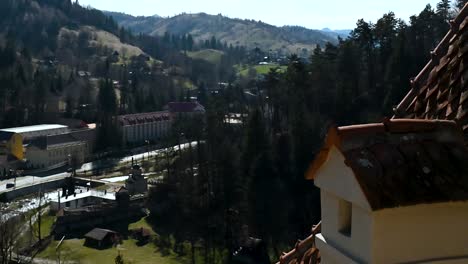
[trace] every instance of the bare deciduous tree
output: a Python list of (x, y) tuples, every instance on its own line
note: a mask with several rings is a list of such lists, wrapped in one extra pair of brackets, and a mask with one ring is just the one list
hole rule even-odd
[(19, 227), (19, 220), (22, 216), (17, 216), (12, 218), (8, 218), (8, 214), (4, 213), (5, 212), (0, 212), (0, 264), (6, 264), (11, 263), (15, 256), (15, 252), (19, 247), (18, 237), (19, 237), (21, 230)]

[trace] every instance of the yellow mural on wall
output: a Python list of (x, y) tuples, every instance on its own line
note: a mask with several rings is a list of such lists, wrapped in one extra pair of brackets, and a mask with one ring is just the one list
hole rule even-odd
[(23, 140), (21, 135), (16, 133), (14, 133), (11, 137), (9, 141), (8, 140), (6, 148), (7, 147), (9, 154), (10, 154), (19, 160), (23, 160), (24, 158), (24, 153)]
[(12, 156), (19, 160), (23, 160), (24, 159), (24, 155), (23, 138), (20, 134), (14, 133), (13, 132), (8, 140), (3, 141), (2, 146), (3, 150), (3, 154), (11, 155)]

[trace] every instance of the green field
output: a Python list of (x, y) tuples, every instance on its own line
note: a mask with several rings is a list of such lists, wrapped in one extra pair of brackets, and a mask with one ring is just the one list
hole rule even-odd
[(185, 90), (191, 90), (196, 89), (196, 87), (189, 79), (183, 78), (174, 78), (174, 85), (177, 87), (183, 88)]
[(194, 59), (198, 59), (205, 60), (211, 63), (215, 64), (219, 64), (221, 61), (222, 55), (224, 54), (222, 51), (210, 49), (204, 49), (204, 50), (189, 52), (187, 52), (187, 55), (192, 58)]
[(275, 68), (279, 68), (280, 72), (282, 72), (286, 71), (287, 67), (288, 66), (281, 66), (278, 64), (271, 64), (267, 65), (261, 65), (249, 66), (243, 65), (241, 66), (239, 65), (236, 67), (238, 71), (238, 74), (243, 77), (247, 77), (249, 73), (249, 69), (251, 69), (251, 68), (255, 70), (257, 74), (267, 74), (270, 70)]
[[(41, 237), (43, 238), (49, 236), (51, 232), (52, 228), (53, 225), (56, 219), (56, 216), (47, 214), (43, 214), (41, 220)], [(38, 223), (37, 221), (34, 225), (35, 230), (37, 230)]]
[[(155, 244), (151, 242), (143, 246), (138, 246), (136, 240), (130, 238), (122, 241), (124, 242), (117, 247), (100, 250), (84, 246), (84, 239), (65, 239), (60, 248), (61, 262), (75, 262), (83, 264), (92, 264), (96, 263), (103, 264), (113, 264), (118, 253), (123, 256), (125, 263), (140, 263), (145, 264), (156, 263), (165, 264), (188, 263), (186, 258), (177, 257), (175, 253), (168, 249), (163, 253)], [(38, 254), (37, 258), (43, 259), (54, 260), (58, 260), (58, 253), (55, 251), (59, 241), (53, 241), (45, 250)], [(157, 236), (148, 223), (145, 217), (138, 221), (130, 224), (128, 228), (131, 229), (141, 228), (141, 227), (150, 229), (153, 235)], [(50, 232), (50, 227), (55, 217), (43, 215), (43, 233)]]
[(152, 234), (156, 234), (153, 230), (152, 228), (147, 221), (146, 222), (147, 217), (143, 217), (145, 218), (142, 218), (138, 221), (130, 224), (128, 227), (128, 229), (134, 229), (141, 228), (145, 228), (150, 230)]
[[(84, 239), (69, 239), (64, 241), (60, 248), (61, 261), (75, 261), (82, 264), (93, 264), (97, 263), (102, 264), (113, 264), (116, 256), (119, 254), (123, 256), (125, 263), (151, 264), (153, 263), (168, 264), (185, 263), (185, 261), (174, 256), (162, 256), (155, 245), (151, 243), (143, 246), (136, 246), (136, 240), (130, 239), (124, 240), (122, 244), (117, 247), (101, 250), (96, 249), (84, 246)], [(44, 259), (57, 260), (58, 254), (55, 249), (59, 241), (53, 241), (48, 247), (48, 248), (39, 254), (38, 258)]]

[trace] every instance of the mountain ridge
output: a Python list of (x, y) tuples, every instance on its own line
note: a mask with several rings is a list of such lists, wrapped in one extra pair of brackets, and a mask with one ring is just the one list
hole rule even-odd
[(280, 27), (268, 24), (264, 22), (247, 19), (231, 18), (220, 14), (216, 15), (212, 15), (205, 13), (182, 13), (172, 17), (148, 16), (134, 16), (118, 12), (102, 11), (107, 15), (112, 16), (119, 25), (128, 28), (133, 32), (161, 36), (168, 32), (171, 34), (180, 35), (191, 34), (196, 41), (203, 41), (211, 39), (213, 36), (218, 40), (229, 45), (240, 45), (249, 48), (253, 48), (258, 47), (265, 51), (272, 50), (284, 55), (293, 53), (297, 53), (301, 55), (308, 56), (317, 45), (324, 46), (327, 42), (338, 43), (338, 37), (347, 38), (346, 30), (340, 31), (326, 31), (314, 29), (310, 29), (300, 26), (284, 26)]

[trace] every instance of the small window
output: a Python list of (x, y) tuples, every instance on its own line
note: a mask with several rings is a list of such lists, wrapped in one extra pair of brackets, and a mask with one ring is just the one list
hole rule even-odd
[(338, 228), (339, 232), (346, 236), (351, 236), (352, 213), (352, 204), (345, 200), (341, 200), (341, 198), (339, 202), (338, 215)]

